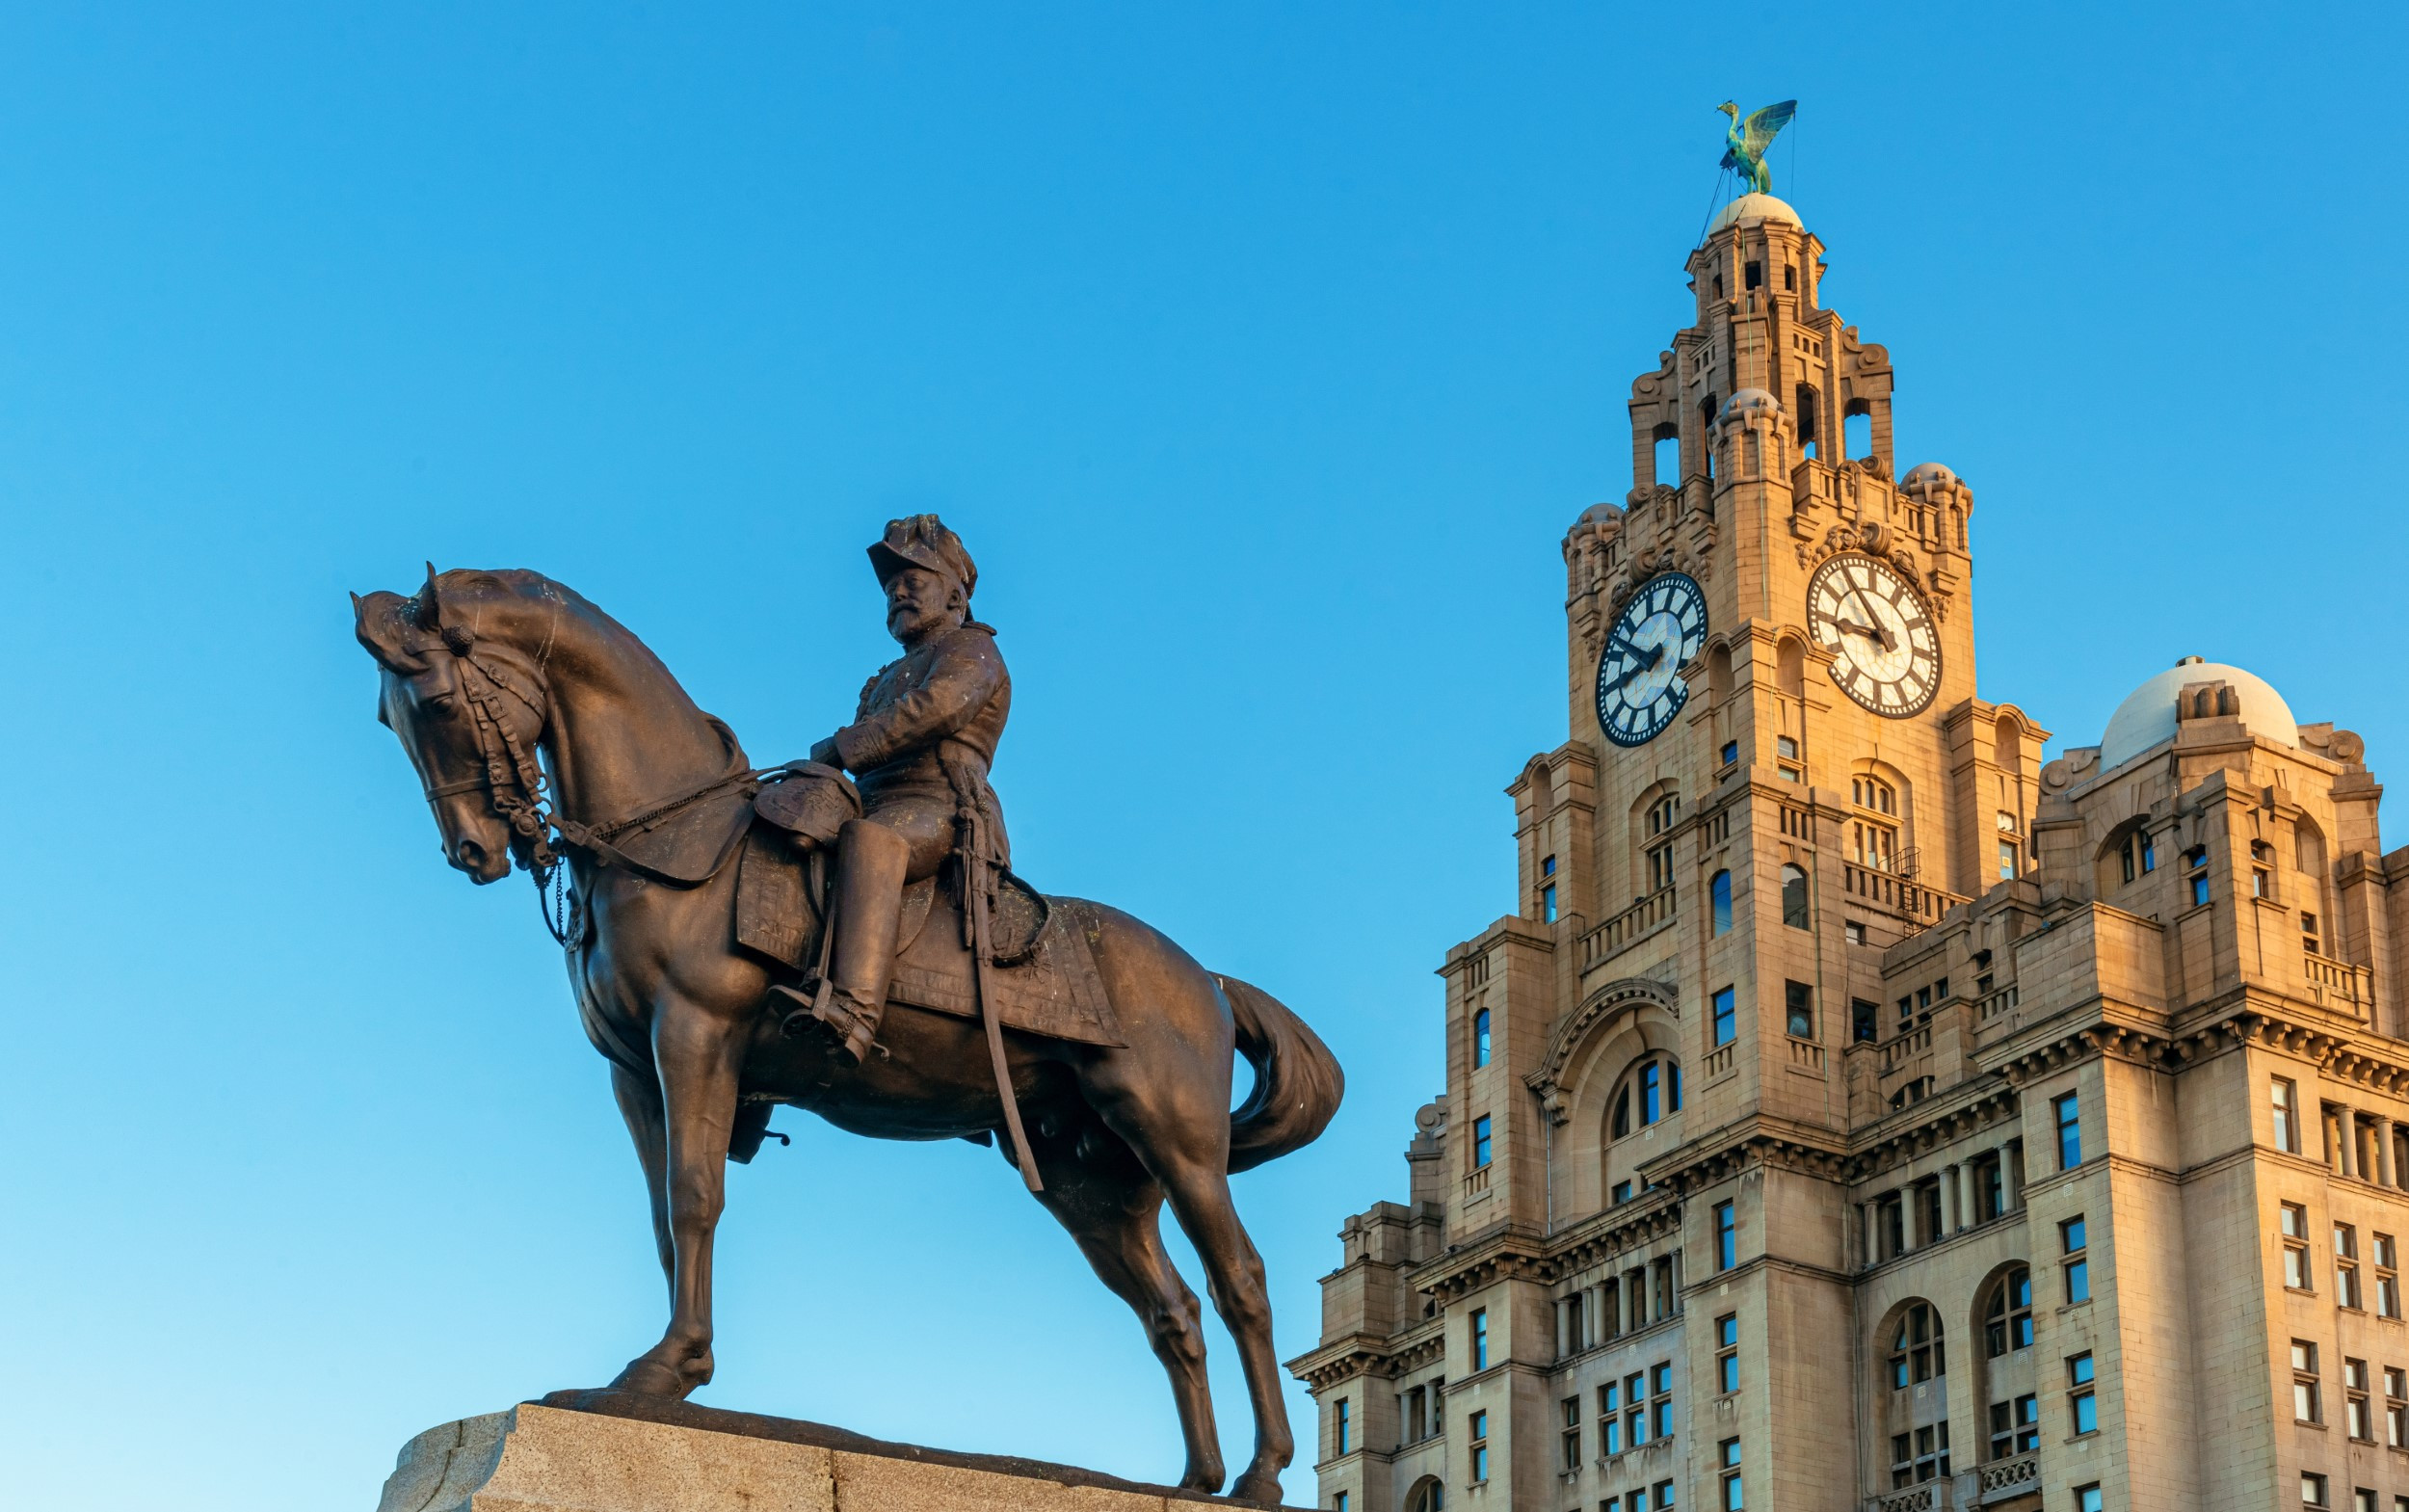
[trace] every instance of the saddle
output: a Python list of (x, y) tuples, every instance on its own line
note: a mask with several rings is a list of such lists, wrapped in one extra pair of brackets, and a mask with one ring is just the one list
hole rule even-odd
[[(826, 920), (833, 842), (841, 824), (860, 811), (858, 794), (839, 771), (814, 763), (791, 763), (783, 779), (762, 787), (741, 818), (748, 826), (738, 862), (735, 943), (781, 967), (798, 969), (816, 958)], [(996, 867), (998, 882), (989, 905), (993, 991), (1001, 1023), (1029, 1033), (1109, 1048), (1126, 1045), (1092, 955), (1098, 925), (1092, 906), (1073, 900), (1049, 900), (1018, 876)], [(976, 1018), (979, 1005), (959, 862), (949, 861), (938, 876), (907, 887), (888, 1001), (965, 1018)]]

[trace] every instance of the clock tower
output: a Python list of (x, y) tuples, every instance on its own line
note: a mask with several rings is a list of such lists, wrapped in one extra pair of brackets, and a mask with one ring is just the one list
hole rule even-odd
[[(2278, 691), (2240, 666), (2166, 653), (2091, 744), (2041, 760), (2047, 730), (1974, 693), (1968, 488), (1945, 465), (1893, 466), (1892, 363), (1819, 302), (1822, 249), (1788, 205), (1760, 191), (1728, 204), (1685, 261), (1697, 317), (1631, 390), (1631, 491), (1581, 514), (1565, 538), (1569, 736), (1510, 783), (1519, 863), (1515, 911), (1444, 952), (1446, 1088), (1416, 1115), (1407, 1195), (1346, 1218), (1317, 1346), (1290, 1363), (1320, 1407), (1320, 1502), (1340, 1512), (1729, 1509), (1832, 1512), (2409, 1505), (2409, 1460), (2379, 1448), (2409, 1434), (2400, 1244), (2409, 1232), (2409, 849), (2382, 853), (2366, 742), (2329, 722), (2299, 722)], [(1753, 182), (1786, 105), (1738, 118), (1733, 153)]]

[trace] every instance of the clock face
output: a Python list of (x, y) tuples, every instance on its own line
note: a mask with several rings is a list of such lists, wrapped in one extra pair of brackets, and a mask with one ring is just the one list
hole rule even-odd
[(1884, 561), (1850, 552), (1831, 558), (1813, 574), (1807, 598), (1812, 636), (1835, 655), (1830, 676), (1845, 694), (1866, 709), (1887, 717), (1904, 717), (1924, 710), (1937, 692), (1941, 654), (1931, 614), (1908, 578)]
[(1600, 724), (1608, 739), (1622, 748), (1642, 746), (1662, 731), (1685, 703), (1689, 688), (1676, 671), (1702, 653), (1707, 627), (1707, 611), (1700, 584), (1687, 575), (1675, 572), (1659, 574), (1642, 584), (1625, 606), (1607, 635), (1597, 674), (1597, 705)]

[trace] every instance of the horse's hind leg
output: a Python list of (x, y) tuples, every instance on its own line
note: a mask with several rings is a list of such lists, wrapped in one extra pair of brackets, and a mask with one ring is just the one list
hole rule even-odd
[(1206, 1378), (1200, 1306), (1164, 1251), (1158, 1223), (1164, 1193), (1119, 1137), (1099, 1124), (1087, 1122), (1083, 1137), (1046, 1139), (1033, 1133), (1032, 1146), (1046, 1186), (1039, 1199), (1066, 1228), (1102, 1282), (1135, 1312), (1171, 1383), (1188, 1459), (1179, 1485), (1184, 1489), (1218, 1492), (1225, 1474)]
[(1281, 1473), (1293, 1459), (1294, 1448), (1274, 1348), (1265, 1272), (1258, 1255), (1237, 1216), (1225, 1170), (1218, 1165), (1207, 1166), (1188, 1154), (1166, 1154), (1155, 1173), (1167, 1190), (1174, 1211), (1206, 1268), (1209, 1291), (1216, 1310), (1237, 1343), (1257, 1427), (1254, 1457), (1229, 1493), (1233, 1499), (1275, 1507), (1281, 1503)]

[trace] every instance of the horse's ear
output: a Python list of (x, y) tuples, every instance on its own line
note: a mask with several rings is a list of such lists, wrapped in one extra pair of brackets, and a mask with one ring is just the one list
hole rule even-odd
[(430, 560), (426, 565), (426, 576), (425, 585), (417, 597), (415, 618), (420, 628), (439, 634), (442, 629), (441, 607), (436, 568)]
[(424, 661), (410, 650), (410, 639), (406, 622), (411, 616), (413, 601), (390, 593), (379, 592), (366, 597), (352, 594), (357, 641), (384, 667), (406, 675), (424, 669)]

